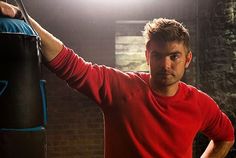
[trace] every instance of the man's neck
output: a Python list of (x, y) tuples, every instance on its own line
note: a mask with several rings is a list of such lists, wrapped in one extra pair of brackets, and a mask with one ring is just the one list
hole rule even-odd
[(179, 86), (178, 88), (179, 82), (176, 83), (171, 85), (165, 86), (154, 85), (156, 84), (154, 82), (153, 84), (150, 80), (150, 85), (153, 91), (154, 90), (158, 95), (163, 96), (173, 96), (177, 93)]

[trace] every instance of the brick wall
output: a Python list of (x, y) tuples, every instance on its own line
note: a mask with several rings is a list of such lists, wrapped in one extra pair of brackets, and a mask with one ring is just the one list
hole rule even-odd
[(103, 141), (104, 137), (103, 122), (103, 118), (102, 114), (97, 106), (91, 101), (86, 97), (73, 90), (67, 86), (64, 82), (59, 79), (52, 73), (45, 69), (44, 72), (45, 79), (47, 80), (47, 89), (48, 111), (47, 141), (47, 152), (48, 158), (103, 158)]
[[(236, 51), (236, 2), (228, 0), (209, 0), (207, 1), (201, 1), (200, 6), (203, 9), (199, 12), (200, 18), (200, 43), (199, 41), (200, 49), (199, 59), (200, 63), (200, 86), (202, 90), (206, 92), (211, 96), (212, 96), (222, 109), (230, 118), (236, 128), (236, 106), (235, 108), (236, 100), (236, 69), (235, 65)], [(202, 137), (200, 137), (198, 146), (203, 150), (205, 146), (207, 141)]]

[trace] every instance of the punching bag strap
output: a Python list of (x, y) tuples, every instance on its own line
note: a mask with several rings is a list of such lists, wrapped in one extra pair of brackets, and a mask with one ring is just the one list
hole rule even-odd
[(23, 0), (15, 0), (16, 3), (21, 11), (21, 13), (22, 13), (25, 20), (32, 28), (31, 22), (30, 24), (29, 16), (26, 10), (22, 1)]
[[(32, 26), (31, 22), (30, 21), (28, 12), (27, 12), (23, 3), (22, 0), (15, 0), (15, 1), (19, 8), (24, 18), (24, 19), (32, 29), (35, 33), (37, 35), (37, 33)], [(39, 36), (37, 36), (38, 39), (38, 48), (37, 48), (42, 55), (41, 46), (41, 40)], [(39, 58), (40, 60), (40, 64), (41, 62), (41, 57)]]
[(29, 16), (26, 10), (22, 1), (23, 0), (15, 0), (15, 1), (21, 12), (24, 18), (24, 19), (33, 30), (36, 34), (37, 34), (33, 27), (32, 26), (32, 25), (29, 19)]

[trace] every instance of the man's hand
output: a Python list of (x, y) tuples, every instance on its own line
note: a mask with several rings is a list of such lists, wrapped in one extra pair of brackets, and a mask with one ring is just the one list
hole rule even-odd
[[(63, 43), (58, 39), (56, 38), (51, 34), (43, 28), (34, 20), (30, 17), (29, 19), (34, 29), (37, 32), (41, 39), (42, 45), (42, 53), (45, 58), (47, 61), (51, 61), (54, 58), (59, 54), (63, 47)], [(0, 1), (0, 13), (6, 16), (12, 17), (13, 18), (17, 18), (18, 16), (22, 16), (21, 12), (20, 11), (17, 7), (7, 3)]]
[(205, 151), (201, 157), (202, 158), (224, 158), (227, 154), (234, 143), (234, 141), (224, 141), (216, 142), (212, 140), (211, 140), (208, 146)]
[(20, 11), (17, 7), (12, 5), (5, 2), (0, 1), (0, 13), (6, 16), (8, 16), (12, 18), (17, 18), (22, 19), (22, 15)]

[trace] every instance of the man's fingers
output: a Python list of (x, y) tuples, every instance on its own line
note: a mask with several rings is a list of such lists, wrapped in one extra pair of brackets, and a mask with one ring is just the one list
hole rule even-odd
[(1, 12), (2, 14), (13, 18), (14, 17), (16, 12), (15, 13), (14, 9), (10, 8), (4, 8), (6, 7), (2, 8), (1, 7)]
[(0, 1), (0, 12), (4, 15), (14, 18), (17, 14), (17, 10), (20, 10), (18, 8), (14, 6), (4, 2)]

